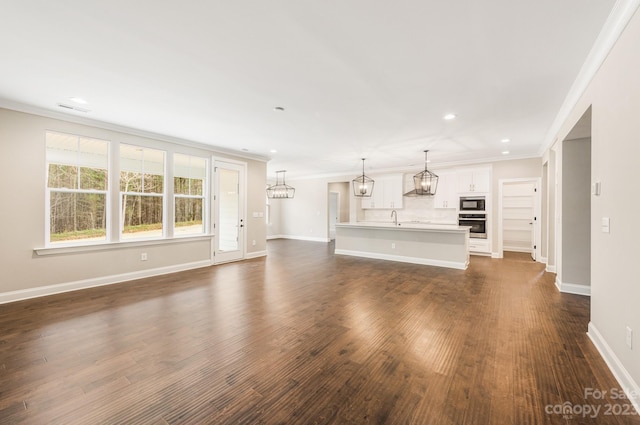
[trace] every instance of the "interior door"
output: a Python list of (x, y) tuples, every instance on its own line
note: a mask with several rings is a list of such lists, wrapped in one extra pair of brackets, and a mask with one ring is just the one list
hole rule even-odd
[(245, 165), (241, 164), (216, 160), (214, 168), (215, 181), (214, 188), (215, 215), (214, 220), (214, 263), (219, 263), (239, 260), (245, 257), (245, 214), (244, 210), (245, 186)]

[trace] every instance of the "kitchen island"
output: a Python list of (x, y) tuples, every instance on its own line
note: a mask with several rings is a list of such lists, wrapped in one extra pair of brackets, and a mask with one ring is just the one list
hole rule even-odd
[(469, 227), (453, 225), (408, 222), (398, 223), (356, 222), (352, 223), (336, 223), (335, 254), (355, 256), (452, 268), (461, 269), (467, 269), (469, 262)]

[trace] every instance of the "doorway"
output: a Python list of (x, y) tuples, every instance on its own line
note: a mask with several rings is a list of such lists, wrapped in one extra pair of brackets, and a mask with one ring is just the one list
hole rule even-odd
[(237, 163), (215, 160), (214, 165), (214, 200), (215, 204), (214, 211), (214, 228), (215, 236), (213, 240), (214, 246), (214, 263), (219, 263), (239, 260), (245, 257), (245, 183), (246, 165), (242, 163)]
[(592, 111), (590, 106), (562, 142), (560, 154), (560, 192), (558, 196), (559, 206), (558, 212), (560, 219), (558, 231), (557, 273), (556, 284), (561, 292), (566, 292), (590, 296), (591, 261), (591, 123)]
[(327, 203), (328, 207), (327, 216), (328, 221), (327, 226), (328, 230), (327, 235), (329, 240), (335, 240), (335, 223), (350, 222), (350, 182), (334, 182), (328, 184), (328, 198)]
[(340, 206), (339, 208), (340, 200), (340, 192), (329, 192), (329, 236), (330, 240), (335, 239), (336, 227), (336, 223), (339, 222), (339, 216)]
[(540, 194), (539, 190), (540, 184), (540, 178), (533, 178), (529, 179), (510, 179), (500, 180), (499, 193), (499, 250), (502, 256), (503, 251), (520, 252), (528, 252), (531, 256), (532, 260), (537, 261), (539, 257), (540, 245)]

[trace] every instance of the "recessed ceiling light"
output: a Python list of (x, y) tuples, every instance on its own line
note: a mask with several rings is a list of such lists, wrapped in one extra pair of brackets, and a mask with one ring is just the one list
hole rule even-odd
[(507, 143), (511, 141), (509, 138), (504, 138), (500, 141), (503, 143)]
[(278, 106), (274, 107), (274, 111), (281, 112), (282, 112), (286, 109), (283, 108), (285, 107)]
[(68, 99), (76, 103), (81, 104), (85, 104), (89, 103), (84, 99), (79, 97), (72, 97)]
[(245, 152), (248, 152), (250, 150), (246, 148), (242, 148), (241, 150)]
[(273, 153), (277, 153), (277, 150), (275, 149), (271, 149), (270, 152)]
[(503, 156), (504, 155), (508, 155), (510, 153), (507, 149), (506, 151), (502, 151)]
[(449, 113), (445, 115), (444, 114), (443, 119), (448, 120), (452, 120), (456, 118), (456, 115), (452, 113)]

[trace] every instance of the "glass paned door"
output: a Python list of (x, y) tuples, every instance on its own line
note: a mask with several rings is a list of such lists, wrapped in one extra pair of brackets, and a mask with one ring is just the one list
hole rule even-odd
[(245, 221), (244, 217), (245, 165), (220, 161), (215, 161), (215, 209), (216, 213), (215, 220), (215, 236), (214, 240), (215, 248), (215, 255), (214, 262), (218, 263), (238, 260), (244, 258), (244, 232)]

